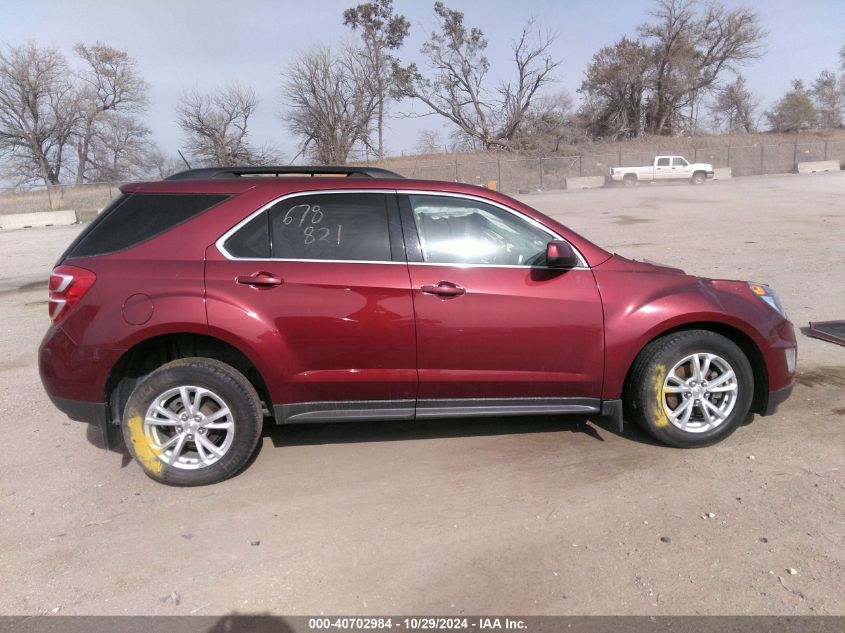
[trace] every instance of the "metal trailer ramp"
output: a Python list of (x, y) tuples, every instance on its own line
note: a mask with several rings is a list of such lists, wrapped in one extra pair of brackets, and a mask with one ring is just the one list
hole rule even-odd
[(814, 322), (809, 323), (809, 329), (807, 332), (808, 336), (845, 346), (845, 321), (841, 320), (834, 321)]

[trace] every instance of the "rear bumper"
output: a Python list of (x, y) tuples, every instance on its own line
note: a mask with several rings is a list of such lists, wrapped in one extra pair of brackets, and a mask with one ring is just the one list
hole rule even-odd
[(55, 406), (72, 420), (76, 421), (85, 422), (99, 426), (105, 425), (107, 421), (107, 416), (106, 405), (102, 403), (74, 400), (52, 396), (48, 395)]
[(766, 406), (761, 415), (766, 416), (774, 414), (780, 404), (790, 397), (794, 387), (794, 381), (787, 386), (777, 390), (769, 392)]
[(62, 327), (51, 326), (46, 332), (39, 349), (39, 373), (45, 390), (52, 399), (65, 399), (71, 401), (92, 402), (105, 401), (106, 381), (112, 368), (124, 352), (94, 345), (82, 345), (73, 340)]

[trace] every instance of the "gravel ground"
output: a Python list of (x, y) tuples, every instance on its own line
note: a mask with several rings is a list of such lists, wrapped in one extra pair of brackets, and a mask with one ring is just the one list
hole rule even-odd
[[(79, 227), (0, 232), (0, 417), (4, 439), (0, 444), (0, 614), (195, 614), (255, 613), (306, 614), (845, 614), (845, 496), (843, 422), (845, 418), (845, 348), (799, 336), (799, 385), (775, 417), (755, 419), (718, 446), (690, 452), (662, 447), (630, 426), (622, 435), (584, 419), (528, 418), (440, 422), (316, 425), (267, 430), (256, 461), (242, 475), (216, 486), (194, 489), (166, 488), (147, 479), (122, 450), (99, 450), (97, 433), (60, 415), (44, 395), (37, 375), (36, 348), (47, 323), (44, 282), (52, 264)], [(531, 195), (523, 198), (613, 251), (679, 266), (695, 274), (756, 280), (774, 285), (794, 322), (845, 318), (845, 174), (737, 179), (698, 187), (675, 185)]]

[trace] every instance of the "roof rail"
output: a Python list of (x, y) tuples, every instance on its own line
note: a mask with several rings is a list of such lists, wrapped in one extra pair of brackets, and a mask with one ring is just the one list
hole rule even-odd
[(241, 167), (217, 167), (193, 169), (179, 172), (168, 177), (164, 180), (209, 179), (218, 179), (237, 178), (247, 176), (276, 176), (299, 175), (312, 177), (322, 175), (371, 178), (404, 178), (400, 174), (384, 169), (373, 167), (335, 166), (245, 166)]

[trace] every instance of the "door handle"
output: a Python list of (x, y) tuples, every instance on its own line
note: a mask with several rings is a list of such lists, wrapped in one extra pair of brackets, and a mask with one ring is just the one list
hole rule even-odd
[(283, 279), (270, 273), (262, 272), (257, 272), (252, 275), (246, 276), (239, 276), (235, 279), (237, 283), (247, 285), (259, 287), (264, 287), (277, 286), (284, 283)]
[(445, 281), (441, 281), (434, 285), (421, 285), (421, 291), (426, 294), (431, 294), (446, 297), (453, 297), (462, 295), (466, 293), (466, 289), (451, 282)]

